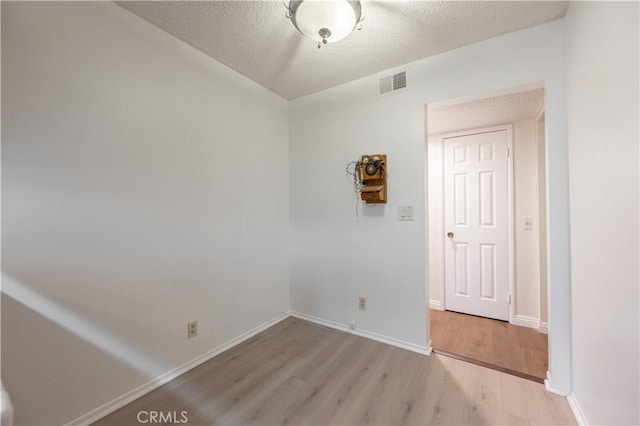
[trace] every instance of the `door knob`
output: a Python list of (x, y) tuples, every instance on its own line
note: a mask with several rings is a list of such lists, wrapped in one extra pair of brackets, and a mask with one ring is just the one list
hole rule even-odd
[(452, 232), (448, 232), (447, 235), (448, 238), (452, 238), (454, 237), (454, 233)]

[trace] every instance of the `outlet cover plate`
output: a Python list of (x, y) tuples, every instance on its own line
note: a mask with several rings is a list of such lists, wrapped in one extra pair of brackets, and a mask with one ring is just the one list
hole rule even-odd
[(193, 321), (188, 323), (188, 330), (187, 337), (190, 338), (197, 336), (198, 332), (198, 326), (197, 321)]
[(367, 308), (367, 304), (366, 297), (360, 297), (359, 296), (358, 301), (359, 310), (366, 310)]

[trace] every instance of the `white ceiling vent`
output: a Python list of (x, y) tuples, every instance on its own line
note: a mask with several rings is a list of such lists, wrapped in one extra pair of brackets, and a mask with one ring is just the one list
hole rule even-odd
[(397, 91), (403, 89), (407, 88), (406, 77), (406, 70), (389, 76), (387, 76), (379, 79), (378, 95), (383, 95)]

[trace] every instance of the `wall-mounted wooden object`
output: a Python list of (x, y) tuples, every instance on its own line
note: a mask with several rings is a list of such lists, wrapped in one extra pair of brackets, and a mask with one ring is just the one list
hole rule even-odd
[(387, 203), (387, 157), (383, 154), (362, 155), (360, 163), (357, 169), (358, 175), (362, 185), (360, 191), (362, 200), (366, 203)]

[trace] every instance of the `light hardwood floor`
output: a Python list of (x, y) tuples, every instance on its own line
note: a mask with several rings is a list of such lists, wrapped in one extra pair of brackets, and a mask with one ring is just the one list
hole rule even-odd
[(543, 386), (534, 382), (440, 355), (426, 356), (289, 317), (282, 322), (190, 371), (99, 421), (96, 425), (140, 425), (135, 416), (142, 410), (187, 412), (188, 425), (246, 424), (267, 425), (347, 425), (366, 424), (389, 425), (465, 424), (576, 424), (565, 398), (545, 392)]
[(543, 383), (548, 369), (548, 336), (534, 329), (514, 325), (507, 322), (447, 311), (429, 310), (430, 328), (433, 349), (437, 352), (476, 363)]

